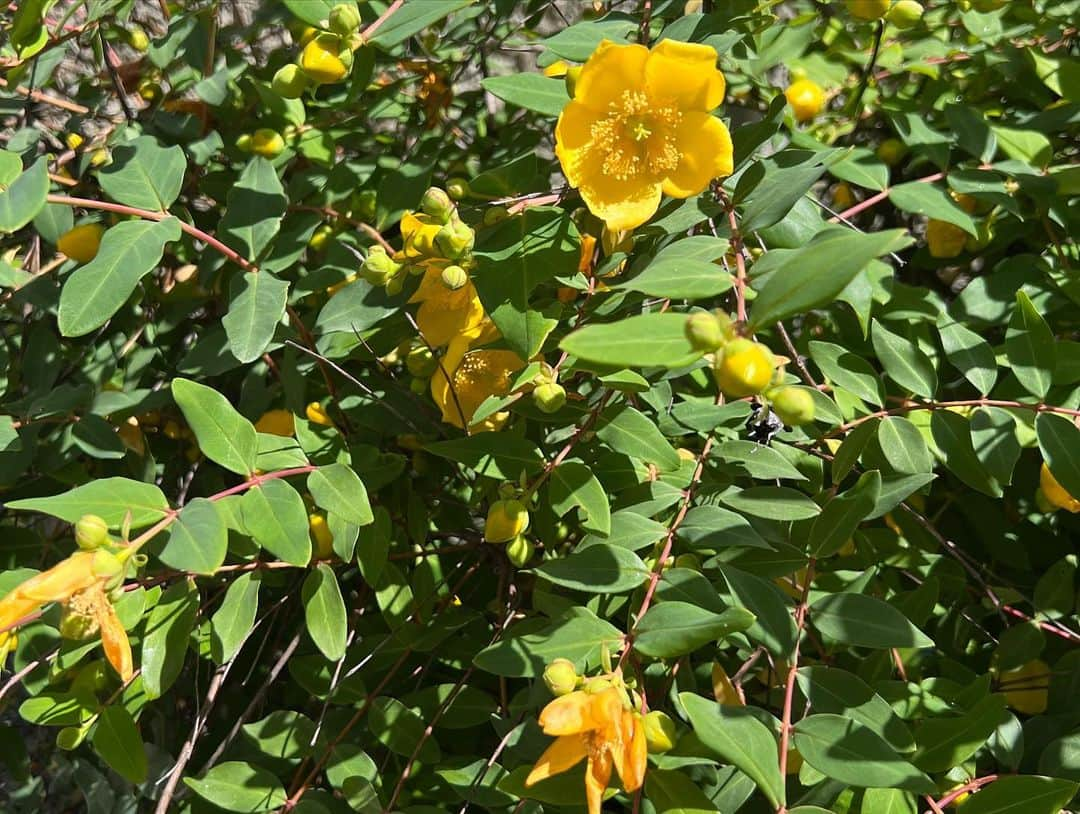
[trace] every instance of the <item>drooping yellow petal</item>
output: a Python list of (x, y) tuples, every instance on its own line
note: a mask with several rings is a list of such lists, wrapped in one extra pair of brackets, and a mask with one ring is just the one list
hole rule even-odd
[(539, 722), (545, 734), (557, 736), (576, 734), (589, 731), (595, 728), (597, 724), (592, 715), (594, 696), (579, 690), (557, 698), (550, 702), (540, 713)]
[(556, 774), (569, 770), (587, 756), (587, 745), (584, 736), (575, 734), (558, 737), (544, 752), (534, 766), (525, 781), (527, 787), (546, 779)]
[[(555, 129), (556, 153), (568, 182), (576, 187), (581, 185), (584, 175), (585, 165), (590, 159), (593, 125), (601, 118), (601, 114), (582, 102), (572, 101), (562, 110)], [(602, 161), (602, 157), (592, 156), (593, 161)]]
[(97, 607), (97, 613), (103, 649), (107, 659), (125, 683), (129, 681), (134, 673), (132, 654), (128, 636), (113, 607), (106, 597), (103, 595)]
[(37, 610), (43, 603), (16, 596), (14, 590), (0, 601), (0, 646), (11, 636), (17, 623)]
[(590, 211), (604, 222), (611, 230), (631, 230), (647, 222), (657, 210), (661, 199), (661, 184), (650, 176), (640, 175), (621, 180), (611, 175), (606, 175), (597, 167), (590, 167), (580, 186), (580, 192)]
[(469, 347), (469, 337), (458, 336), (451, 340), (437, 370), (433, 374), (430, 381), (430, 387), (432, 398), (441, 409), (443, 421), (459, 427), (464, 427), (463, 416), (463, 410), (459, 410), (452, 391), (451, 380)]
[(618, 44), (604, 39), (584, 65), (575, 89), (574, 99), (601, 113), (606, 113), (610, 104), (621, 99), (625, 92), (643, 89), (645, 81), (645, 69), (650, 51), (643, 45)]
[(424, 301), (416, 313), (416, 321), (423, 337), (432, 347), (440, 347), (449, 343), (453, 337), (475, 331), (485, 317), (483, 307), (471, 284), (463, 288), (470, 289), (463, 298), (433, 298)]
[(616, 768), (625, 791), (632, 792), (643, 785), (647, 762), (647, 744), (644, 725), (641, 717), (629, 711), (623, 711), (621, 742), (622, 748), (614, 753)]
[(100, 579), (93, 570), (94, 552), (80, 550), (51, 568), (31, 578), (14, 589), (12, 593), (20, 598), (34, 601), (42, 604), (66, 599), (73, 594), (89, 587)]
[(601, 814), (604, 794), (612, 773), (612, 761), (610, 753), (605, 750), (596, 755), (589, 758), (585, 779), (587, 805), (590, 814)]
[(685, 198), (701, 193), (713, 178), (730, 175), (733, 170), (733, 146), (729, 132), (722, 121), (706, 113), (687, 112), (676, 132), (676, 147), (681, 157), (676, 168), (663, 182), (663, 192), (672, 197)]
[(617, 729), (620, 724), (624, 710), (623, 706), (624, 692), (617, 688), (611, 687), (601, 692), (590, 695), (590, 715), (597, 728), (613, 730), (612, 739), (617, 738)]
[(717, 53), (711, 46), (665, 39), (653, 48), (645, 66), (646, 91), (656, 104), (673, 103), (684, 111), (711, 111), (723, 101), (726, 80), (716, 67)]

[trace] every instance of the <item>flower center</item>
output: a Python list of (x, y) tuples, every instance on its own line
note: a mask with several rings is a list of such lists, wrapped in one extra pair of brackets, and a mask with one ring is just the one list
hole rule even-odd
[(643, 174), (661, 178), (671, 173), (679, 163), (679, 154), (675, 144), (675, 135), (683, 114), (673, 105), (656, 105), (644, 92), (625, 90), (619, 100), (610, 103), (608, 115), (592, 124), (590, 136), (593, 149), (599, 152), (603, 174), (625, 181)]
[(501, 395), (508, 391), (510, 383), (508, 371), (495, 365), (489, 354), (483, 351), (475, 351), (466, 354), (454, 375), (454, 383), (459, 395), (464, 394), (466, 399), (480, 396), (481, 400), (488, 394)]
[(594, 730), (584, 733), (584, 737), (588, 756), (595, 761), (601, 760), (604, 756), (616, 753), (622, 746), (621, 738), (617, 730), (613, 732), (606, 732), (602, 730)]

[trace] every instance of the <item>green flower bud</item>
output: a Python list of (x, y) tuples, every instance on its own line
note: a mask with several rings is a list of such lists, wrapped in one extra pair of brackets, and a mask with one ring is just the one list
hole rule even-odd
[(446, 186), (446, 190), (450, 198), (455, 201), (459, 201), (469, 196), (471, 192), (469, 183), (467, 179), (460, 177), (453, 177), (448, 180)]
[(251, 152), (252, 148), (252, 136), (249, 134), (242, 134), (236, 138), (235, 144), (236, 148), (242, 152)]
[(556, 412), (566, 404), (567, 397), (565, 388), (556, 382), (546, 382), (535, 387), (532, 394), (534, 403), (544, 413), (551, 414)]
[(331, 31), (342, 36), (349, 36), (358, 29), (361, 23), (361, 16), (355, 5), (343, 3), (333, 7), (329, 13), (328, 26)]
[(509, 560), (515, 567), (522, 568), (532, 557), (535, 550), (534, 544), (524, 536), (518, 536), (508, 543), (506, 549), (506, 553)]
[(272, 90), (280, 97), (288, 99), (299, 98), (307, 88), (309, 83), (307, 76), (297, 64), (290, 63), (279, 69), (275, 74), (271, 83)]
[(146, 33), (140, 26), (135, 26), (129, 29), (125, 29), (124, 36), (130, 46), (138, 52), (143, 53), (148, 50), (150, 42)]
[(887, 15), (887, 20), (898, 29), (909, 29), (918, 24), (924, 14), (924, 7), (915, 0), (898, 0), (890, 9)]
[(429, 378), (438, 367), (438, 361), (431, 349), (427, 346), (421, 344), (411, 349), (406, 358), (406, 367), (410, 374), (419, 378)]
[(901, 161), (908, 151), (907, 146), (900, 140), (896, 138), (888, 138), (881, 142), (876, 152), (878, 158), (889, 167), (894, 166)]
[(543, 674), (543, 679), (550, 692), (557, 697), (569, 694), (576, 689), (579, 679), (575, 666), (572, 662), (564, 658), (559, 658), (552, 661), (546, 668)]
[(108, 551), (99, 548), (94, 554), (93, 560), (91, 564), (91, 569), (96, 577), (107, 578), (111, 578), (123, 575), (125, 568), (124, 562), (120, 560), (117, 556)]
[(771, 409), (784, 424), (791, 427), (799, 426), (812, 422), (815, 414), (815, 406), (813, 397), (807, 389), (794, 386), (787, 386), (781, 388), (771, 396)]
[(473, 230), (461, 221), (452, 221), (442, 227), (435, 237), (435, 246), (444, 257), (453, 260), (460, 259), (473, 249), (475, 241), (475, 234)]
[(450, 265), (443, 270), (440, 276), (440, 280), (445, 287), (450, 290), (457, 290), (465, 286), (469, 280), (469, 276), (461, 266), (455, 265)]
[(360, 269), (359, 276), (372, 285), (378, 287), (386, 286), (400, 271), (402, 266), (391, 258), (380, 246), (379, 249), (373, 248), (369, 252)]
[(425, 214), (429, 215), (439, 222), (444, 224), (448, 222), (454, 212), (454, 204), (445, 190), (434, 186), (427, 189), (421, 199), (420, 208)]
[(75, 539), (79, 548), (86, 550), (96, 549), (108, 539), (108, 527), (104, 519), (99, 516), (91, 514), (85, 514), (75, 523)]
[(491, 206), (484, 210), (482, 221), (485, 226), (490, 226), (507, 219), (510, 215), (509, 210), (504, 206)]
[(396, 275), (387, 282), (385, 286), (385, 291), (388, 296), (395, 296), (402, 292), (404, 283), (404, 279), (403, 275)]
[(484, 534), (485, 541), (491, 543), (505, 543), (516, 539), (528, 528), (530, 519), (528, 511), (522, 502), (514, 498), (498, 500), (491, 505), (486, 520)]
[(285, 148), (284, 138), (277, 132), (269, 128), (260, 128), (253, 133), (251, 140), (251, 150), (254, 154), (269, 158), (277, 157)]
[(665, 712), (654, 710), (647, 713), (643, 718), (642, 724), (644, 729), (648, 752), (653, 753), (663, 753), (673, 748), (677, 739), (677, 729), (673, 720)]
[(612, 688), (614, 686), (610, 680), (606, 678), (601, 678), (586, 679), (584, 687), (585, 691), (590, 694), (598, 694)]
[(687, 319), (684, 329), (686, 337), (694, 349), (704, 352), (713, 352), (719, 349), (724, 343), (726, 338), (725, 331), (727, 325), (715, 313), (699, 311), (691, 314)]

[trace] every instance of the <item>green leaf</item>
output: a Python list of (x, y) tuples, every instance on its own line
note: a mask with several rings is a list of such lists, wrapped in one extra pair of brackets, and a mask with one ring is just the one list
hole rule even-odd
[(316, 728), (314, 722), (302, 714), (289, 710), (272, 710), (272, 712), (260, 720), (244, 725), (243, 730), (245, 737), (251, 740), (260, 752), (276, 759), (295, 760), (309, 756), (313, 750), (312, 742), (316, 739)]
[(224, 562), (227, 552), (227, 529), (214, 503), (204, 498), (195, 498), (185, 505), (169, 529), (169, 536), (158, 556), (162, 563), (178, 570), (205, 575), (213, 575)]
[(311, 558), (311, 543), (309, 534), (307, 512), (302, 499), (298, 492), (281, 478), (267, 481), (248, 490), (241, 499), (241, 511), (244, 525), (255, 542), (279, 559), (297, 566), (306, 565)]
[(763, 644), (771, 653), (780, 658), (787, 658), (794, 649), (797, 633), (788, 600), (775, 584), (754, 574), (724, 564), (721, 572), (736, 604), (748, 610), (756, 619), (746, 632), (749, 637)]
[[(0, 185), (0, 233), (11, 233), (20, 229), (36, 217), (45, 205), (48, 193), (49, 185), (47, 158), (43, 155), (28, 169), (13, 179), (7, 178)], [(13, 156), (7, 151), (0, 151), (0, 156)], [(15, 158), (21, 169), (21, 160)]]
[(551, 471), (549, 479), (548, 495), (550, 508), (561, 518), (574, 507), (580, 508), (584, 516), (582, 528), (592, 534), (605, 537), (611, 532), (611, 519), (609, 498), (605, 490), (591, 470), (579, 461), (566, 461)]
[(1004, 776), (980, 789), (978, 793), (973, 795), (963, 804), (963, 814), (1058, 814), (1077, 792), (1078, 784), (1060, 778), (1037, 776)]
[(821, 513), (815, 520), (809, 531), (808, 548), (812, 556), (820, 558), (829, 556), (838, 552), (853, 535), (859, 524), (871, 514), (879, 498), (881, 490), (881, 475), (876, 469), (862, 474), (854, 486), (845, 492), (831, 499), (823, 508)]
[(544, 461), (540, 451), (536, 444), (526, 439), (509, 437), (504, 433), (479, 433), (468, 437), (426, 444), (424, 448), (429, 453), (462, 463), (479, 474), (503, 480), (516, 480), (522, 472), (529, 474), (536, 473), (543, 467)]
[(318, 506), (339, 516), (344, 520), (357, 526), (366, 526), (372, 523), (374, 519), (364, 484), (353, 469), (341, 462), (320, 467), (309, 474), (307, 480), (307, 487)]
[(732, 633), (744, 631), (754, 623), (754, 614), (742, 608), (730, 608), (718, 614), (693, 604), (679, 601), (665, 601), (650, 608), (638, 623), (634, 640), (634, 649), (645, 656), (653, 658), (675, 658), (688, 654), (709, 643), (717, 641)]
[(579, 550), (590, 545), (605, 544), (622, 547), (632, 551), (638, 551), (651, 545), (664, 538), (667, 533), (667, 526), (629, 510), (622, 510), (610, 515), (610, 529), (607, 535), (591, 535), (584, 538), (578, 546)]
[(785, 802), (785, 791), (777, 760), (778, 747), (776, 739), (766, 725), (742, 708), (725, 707), (692, 693), (681, 692), (679, 699), (696, 734), (705, 747), (716, 754), (722, 761), (735, 766), (752, 779), (775, 809)]
[(91, 740), (95, 750), (111, 768), (131, 783), (140, 784), (147, 778), (148, 763), (142, 740), (131, 714), (122, 706), (113, 704), (104, 708), (99, 717)]
[(730, 508), (749, 515), (783, 521), (807, 519), (817, 516), (822, 509), (807, 496), (791, 488), (772, 486), (758, 486), (740, 490), (728, 490), (720, 495), (720, 501)]
[(250, 161), (238, 179), (229, 190), (225, 211), (218, 228), (218, 235), (227, 244), (251, 260), (255, 260), (277, 234), (287, 205), (284, 189), (272, 164), (262, 156), (255, 156)]
[(84, 336), (104, 324), (126, 303), (141, 279), (159, 264), (166, 243), (178, 240), (181, 235), (179, 222), (171, 217), (158, 222), (146, 220), (125, 221), (107, 230), (103, 235), (98, 253), (93, 260), (72, 272), (65, 280), (59, 301), (58, 322), (61, 334), (68, 337)]
[(388, 50), (443, 19), (453, 12), (471, 5), (476, 0), (426, 0), (422, 3), (405, 3), (384, 22), (368, 42)]
[(215, 766), (201, 779), (185, 777), (184, 783), (203, 799), (223, 809), (233, 812), (261, 812), (275, 809), (287, 802), (285, 791), (275, 775), (271, 772), (246, 762), (228, 761)]
[(417, 758), (426, 763), (438, 763), (441, 758), (441, 751), (437, 742), (431, 737), (425, 737), (425, 723), (418, 715), (396, 699), (385, 696), (381, 696), (373, 700), (368, 717), (368, 728), (377, 739), (391, 751), (409, 758), (423, 739)]
[(509, 104), (539, 113), (545, 116), (557, 117), (570, 100), (563, 80), (548, 78), (540, 74), (530, 73), (519, 73), (503, 76), (489, 77), (482, 80), (481, 85), (488, 92)]
[(998, 484), (1007, 485), (1011, 482), (1013, 471), (1021, 453), (1021, 447), (1016, 435), (1016, 421), (1010, 413), (1003, 409), (995, 407), (981, 407), (972, 412), (970, 422), (973, 449), (983, 467)]
[(579, 591), (595, 593), (621, 594), (632, 590), (649, 579), (649, 569), (639, 557), (627, 548), (600, 543), (587, 546), (565, 557), (546, 560), (534, 570), (546, 580)]
[(854, 719), (834, 714), (815, 714), (802, 719), (794, 728), (794, 744), (807, 763), (830, 778), (855, 787), (884, 787), (905, 789), (918, 793), (936, 793), (936, 787), (932, 780), (898, 755), (880, 736)]
[(978, 229), (972, 217), (954, 201), (945, 189), (930, 183), (916, 181), (893, 186), (889, 192), (889, 199), (895, 206), (904, 211), (946, 222), (959, 227), (972, 236), (978, 236)]
[(692, 347), (685, 335), (686, 315), (667, 312), (634, 316), (612, 323), (587, 326), (571, 333), (561, 341), (560, 348), (585, 361), (620, 367), (657, 367), (678, 368), (692, 363), (701, 357), (701, 353)]
[(733, 546), (768, 549), (770, 547), (742, 515), (716, 506), (704, 505), (691, 508), (678, 530), (678, 537), (697, 549), (717, 549)]
[(1044, 398), (1051, 384), (1056, 363), (1055, 340), (1053, 333), (1024, 290), (1017, 290), (1016, 295), (1016, 308), (1009, 323), (1005, 341), (1005, 349), (1010, 369), (1028, 392), (1040, 399)]
[(856, 675), (840, 669), (821, 666), (801, 667), (796, 675), (799, 688), (810, 703), (811, 709), (819, 713), (833, 713), (849, 717), (870, 729), (885, 740), (896, 752), (913, 752), (916, 745), (911, 733), (887, 701), (875, 693), (873, 689)]
[(729, 290), (733, 284), (732, 276), (724, 267), (714, 262), (728, 251), (728, 241), (710, 236), (693, 236), (673, 243), (661, 250), (642, 272), (614, 287), (641, 292), (653, 296), (675, 299), (686, 299), (690, 300), (710, 298)]
[(864, 148), (851, 148), (848, 155), (841, 159), (830, 164), (828, 170), (832, 175), (840, 179), (864, 188), (876, 191), (882, 191), (886, 189), (889, 181), (889, 167), (878, 158), (872, 150)]
[(29, 498), (6, 502), (4, 508), (40, 512), (75, 524), (84, 514), (98, 514), (112, 530), (121, 528), (129, 511), (131, 515), (130, 524), (132, 529), (142, 528), (162, 520), (169, 510), (168, 502), (159, 488), (151, 483), (145, 483), (119, 477), (113, 477), (94, 480), (60, 495), (38, 498)]
[(937, 376), (932, 362), (912, 341), (889, 331), (876, 319), (872, 319), (871, 338), (875, 351), (888, 376), (907, 390), (928, 399), (933, 397), (937, 387)]
[(939, 317), (937, 325), (944, 350), (948, 359), (983, 396), (989, 393), (997, 380), (997, 364), (993, 349), (981, 336), (943, 313)]
[(983, 697), (972, 709), (957, 717), (932, 718), (922, 722), (918, 730), (918, 749), (912, 759), (913, 763), (922, 770), (930, 772), (943, 772), (961, 764), (982, 747), (1001, 724), (1005, 715), (1005, 697), (996, 694)]
[(1064, 489), (1072, 495), (1080, 495), (1080, 431), (1071, 420), (1059, 415), (1044, 412), (1037, 415), (1035, 425), (1040, 452), (1051, 473)]
[(918, 808), (914, 796), (910, 793), (900, 789), (882, 788), (867, 788), (864, 793), (861, 814), (918, 814)]
[(234, 276), (230, 284), (230, 298), (229, 311), (221, 320), (229, 341), (229, 349), (239, 362), (247, 364), (260, 357), (269, 345), (285, 311), (289, 287), (289, 283), (276, 277), (267, 270), (254, 273), (242, 272)]
[(145, 632), (142, 642), (141, 666), (143, 683), (147, 696), (154, 698), (161, 697), (177, 679), (184, 664), (189, 638), (199, 607), (199, 592), (192, 579), (184, 579), (169, 586), (151, 611), (145, 626)]
[(797, 249), (771, 251), (754, 264), (753, 286), (759, 292), (752, 306), (750, 330), (754, 330), (831, 303), (867, 264), (878, 257), (901, 249), (911, 241), (906, 231), (897, 229), (865, 234), (842, 228), (824, 230), (807, 246)]
[(809, 346), (810, 356), (830, 382), (879, 407), (884, 403), (881, 381), (872, 365), (864, 359), (839, 345), (822, 341), (810, 341)]
[(311, 26), (318, 27), (327, 22), (330, 10), (338, 4), (339, 0), (283, 0), (284, 4), (294, 16)]
[(214, 389), (187, 379), (175, 378), (171, 386), (173, 397), (195, 435), (201, 450), (209, 458), (232, 472), (247, 476), (253, 471), (258, 451), (258, 442), (256, 430), (250, 422), (237, 412), (227, 398)]
[(877, 648), (934, 647), (934, 642), (915, 626), (897, 609), (880, 599), (856, 593), (837, 593), (823, 596), (810, 606), (810, 618), (821, 633), (841, 643), (862, 647)]
[(920, 474), (932, 472), (934, 462), (925, 440), (919, 429), (908, 419), (897, 416), (889, 416), (882, 419), (877, 426), (877, 441), (887, 462), (899, 474)]
[(715, 455), (728, 463), (734, 463), (751, 477), (757, 480), (787, 479), (803, 481), (808, 479), (776, 449), (750, 441), (735, 440), (724, 442), (715, 448)]
[(606, 19), (602, 20), (577, 22), (542, 41), (543, 45), (559, 57), (576, 62), (585, 62), (605, 38), (617, 43), (625, 42), (629, 34), (637, 29), (637, 22), (625, 19)]
[(1080, 732), (1073, 732), (1062, 736), (1050, 742), (1043, 751), (1039, 759), (1038, 770), (1044, 774), (1073, 781), (1080, 781)]
[(508, 636), (478, 653), (472, 662), (480, 669), (493, 674), (511, 677), (536, 677), (542, 675), (547, 664), (555, 658), (565, 658), (574, 662), (579, 671), (600, 663), (600, 656), (604, 646), (613, 649), (623, 640), (623, 634), (608, 622), (597, 617), (585, 608), (575, 608), (543, 630)]
[(319, 563), (314, 570), (310, 572), (303, 583), (301, 595), (305, 611), (306, 626), (310, 636), (326, 658), (332, 661), (340, 660), (345, 652), (348, 633), (347, 614), (336, 576), (331, 568), (325, 563)]
[(1022, 161), (1032, 166), (1041, 168), (1049, 164), (1053, 154), (1053, 147), (1046, 135), (1035, 130), (1025, 130), (996, 125), (992, 125), (991, 129), (1002, 151), (1011, 158)]
[(662, 471), (673, 471), (679, 468), (681, 459), (651, 420), (642, 413), (626, 404), (605, 408), (596, 427), (596, 436), (615, 451), (654, 464)]
[(214, 614), (211, 621), (211, 654), (216, 663), (223, 664), (233, 658), (240, 649), (253, 627), (258, 609), (258, 599), (261, 577), (256, 571), (242, 574), (230, 583), (220, 607)]
[(941, 451), (947, 468), (970, 487), (996, 498), (1002, 495), (1001, 487), (985, 469), (975, 452), (968, 420), (962, 416), (947, 410), (934, 410), (931, 417), (931, 431), (935, 443)]
[(160, 147), (153, 136), (141, 136), (130, 143), (118, 146), (112, 152), (112, 162), (98, 172), (98, 179), (105, 193), (115, 201), (136, 208), (154, 211), (165, 211), (176, 199), (180, 193), (187, 164), (183, 150), (180, 146)]
[[(741, 206), (742, 214), (740, 229), (747, 234), (770, 227), (784, 219), (796, 204), (810, 189), (826, 170), (825, 164), (800, 165), (784, 167), (767, 160), (760, 165), (763, 176), (747, 195)], [(749, 178), (754, 171), (753, 167), (740, 178), (740, 183), (736, 190), (736, 198), (739, 198), (743, 180)]]
[(372, 286), (361, 278), (350, 283), (343, 289), (333, 295), (319, 313), (315, 327), (316, 333), (323, 334), (338, 332), (347, 332), (354, 335), (368, 330), (398, 310), (397, 306), (393, 305), (384, 288)]
[(645, 778), (645, 796), (658, 812), (673, 812), (673, 814), (712, 814), (718, 809), (714, 803), (692, 779), (681, 772), (650, 767)]

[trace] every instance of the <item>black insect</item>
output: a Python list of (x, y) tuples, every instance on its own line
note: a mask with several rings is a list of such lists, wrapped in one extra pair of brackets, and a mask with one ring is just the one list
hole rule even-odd
[(762, 403), (755, 399), (751, 403), (751, 413), (744, 424), (749, 440), (768, 446), (775, 436), (786, 429), (782, 421), (771, 411), (767, 411)]

